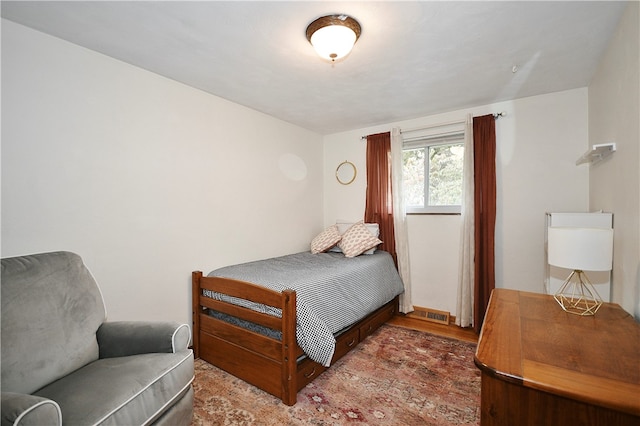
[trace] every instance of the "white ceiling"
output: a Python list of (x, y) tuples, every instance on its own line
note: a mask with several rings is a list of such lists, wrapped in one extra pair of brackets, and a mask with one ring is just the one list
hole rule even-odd
[[(587, 86), (626, 6), (625, 2), (568, 1), (564, 2), (532, 1), (487, 2), (413, 1), (354, 2), (214, 1), (189, 2), (183, 1), (73, 1), (65, 2), (1, 1), (3, 17), (167, 77), (322, 134), (361, 128), (506, 100)], [(349, 56), (334, 65), (319, 58), (305, 37), (306, 26), (317, 17), (334, 13), (346, 13), (357, 19), (362, 27), (362, 35)]]

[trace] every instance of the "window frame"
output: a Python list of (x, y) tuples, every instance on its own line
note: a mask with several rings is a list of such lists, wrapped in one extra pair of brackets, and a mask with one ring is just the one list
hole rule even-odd
[[(421, 136), (403, 140), (402, 150), (403, 154), (406, 150), (418, 149), (423, 148), (428, 150), (430, 147), (446, 145), (460, 145), (464, 148), (464, 131), (455, 131), (452, 132), (428, 136)], [(432, 206), (426, 205), (422, 207), (409, 206), (405, 206), (407, 215), (432, 215), (436, 214), (443, 215), (461, 215), (462, 204), (458, 205), (450, 205)], [(429, 156), (427, 151), (425, 158), (424, 170), (425, 198), (425, 203), (428, 203), (429, 197)]]

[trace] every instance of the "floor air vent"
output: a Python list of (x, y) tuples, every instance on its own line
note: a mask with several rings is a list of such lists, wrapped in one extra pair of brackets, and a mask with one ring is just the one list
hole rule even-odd
[(414, 306), (414, 311), (407, 315), (408, 316), (427, 321), (448, 325), (450, 320), (450, 313), (445, 311), (441, 311), (428, 308), (425, 308)]

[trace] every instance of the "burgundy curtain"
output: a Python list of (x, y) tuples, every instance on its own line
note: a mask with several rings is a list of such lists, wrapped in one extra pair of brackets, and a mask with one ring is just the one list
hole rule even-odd
[(364, 219), (366, 223), (378, 223), (380, 228), (380, 239), (383, 243), (377, 248), (390, 252), (397, 266), (397, 259), (395, 247), (395, 240), (393, 214), (393, 204), (391, 182), (391, 141), (390, 132), (386, 132), (367, 136), (367, 150), (366, 157), (367, 179), (366, 202)]
[(474, 330), (479, 333), (482, 325), (491, 292), (495, 287), (495, 230), (496, 208), (496, 150), (495, 119), (492, 114), (473, 118), (474, 153), (475, 219), (475, 277), (474, 300)]

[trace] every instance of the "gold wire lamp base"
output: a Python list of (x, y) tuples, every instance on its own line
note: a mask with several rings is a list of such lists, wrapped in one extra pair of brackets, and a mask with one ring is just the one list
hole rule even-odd
[(565, 281), (559, 290), (554, 295), (555, 299), (566, 312), (582, 316), (594, 315), (603, 303), (601, 298), (594, 287), (588, 279), (585, 273), (581, 270), (574, 270)]

